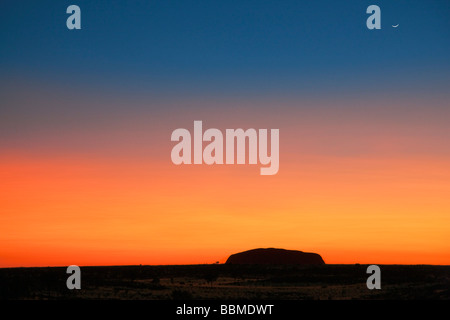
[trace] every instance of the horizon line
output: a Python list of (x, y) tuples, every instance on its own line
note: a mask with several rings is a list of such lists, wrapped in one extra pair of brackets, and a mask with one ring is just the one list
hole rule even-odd
[[(450, 264), (437, 264), (423, 263), (409, 264), (391, 263), (393, 264), (385, 263), (340, 263), (342, 264), (336, 263), (325, 263), (320, 265), (310, 264), (252, 264), (229, 264), (228, 265), (247, 266), (278, 266), (282, 265), (297, 266), (311, 267), (332, 266), (361, 266), (370, 265), (393, 266), (446, 266), (450, 267)], [(76, 265), (79, 267), (145, 267), (153, 267), (176, 266), (194, 266), (217, 265), (227, 265), (226, 263), (200, 263), (196, 264), (158, 264), (152, 265), (152, 264), (112, 265)], [(0, 269), (14, 269), (37, 268), (66, 268), (71, 265), (54, 265), (52, 266), (24, 266), (0, 267)]]

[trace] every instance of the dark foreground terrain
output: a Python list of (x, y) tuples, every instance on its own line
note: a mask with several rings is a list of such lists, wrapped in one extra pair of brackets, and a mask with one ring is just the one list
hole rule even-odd
[(81, 267), (81, 290), (69, 290), (66, 286), (66, 281), (69, 276), (64, 267), (25, 268), (10, 268), (0, 269), (0, 299), (147, 299), (157, 300), (188, 299), (240, 299), (244, 300), (261, 299), (283, 300), (326, 299), (450, 299), (450, 266), (408, 265), (381, 265), (381, 290), (369, 290), (366, 285), (368, 274), (366, 274), (367, 265), (333, 265), (311, 266), (281, 265), (214, 265), (146, 266), (125, 266)]

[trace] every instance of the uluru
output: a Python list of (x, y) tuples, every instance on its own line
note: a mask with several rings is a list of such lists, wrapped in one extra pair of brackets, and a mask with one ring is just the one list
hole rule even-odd
[(285, 264), (308, 265), (323, 265), (325, 263), (321, 256), (316, 253), (304, 252), (296, 250), (291, 250), (272, 248), (258, 248), (230, 255), (225, 264)]

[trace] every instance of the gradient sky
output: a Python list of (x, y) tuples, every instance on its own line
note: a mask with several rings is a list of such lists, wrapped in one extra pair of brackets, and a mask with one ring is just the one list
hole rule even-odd
[[(446, 1), (317, 1), (75, 1), (1, 1), (0, 9), (0, 267), (61, 265), (177, 264), (222, 262), (231, 253), (261, 247), (276, 247), (316, 252), (328, 263), (450, 264), (450, 40), (450, 2)], [(276, 176), (259, 176), (259, 165), (174, 166), (170, 160), (171, 132), (177, 128), (193, 129), (193, 120), (203, 120), (203, 128), (280, 128), (280, 170)], [(366, 29), (366, 7), (372, 4), (380, 5), (382, 30)], [(72, 4), (80, 5), (82, 30), (66, 29), (66, 8)]]

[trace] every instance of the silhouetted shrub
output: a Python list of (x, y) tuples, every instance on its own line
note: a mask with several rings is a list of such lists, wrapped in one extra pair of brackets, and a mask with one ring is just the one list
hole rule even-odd
[(186, 300), (193, 299), (193, 298), (192, 294), (188, 291), (184, 290), (176, 289), (172, 291), (171, 296), (173, 300)]

